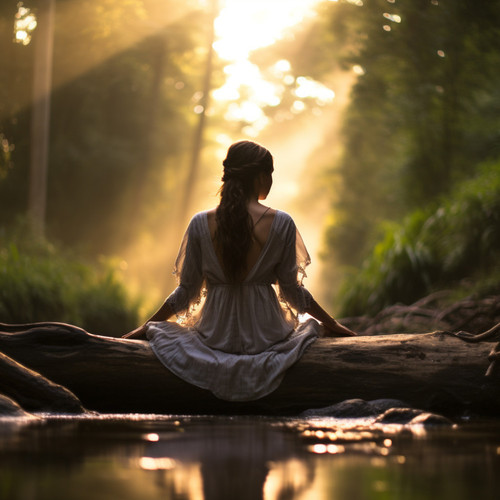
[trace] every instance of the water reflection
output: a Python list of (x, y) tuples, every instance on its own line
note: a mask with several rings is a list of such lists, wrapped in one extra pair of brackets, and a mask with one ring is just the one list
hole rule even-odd
[(417, 499), (446, 499), (495, 498), (500, 486), (500, 423), (464, 424), (456, 428), (435, 429), (430, 432), (402, 426), (380, 425), (367, 421), (344, 421), (336, 419), (282, 420), (260, 418), (135, 416), (130, 415), (87, 418), (55, 418), (6, 424), (0, 422), (0, 499), (19, 500), (78, 500), (119, 498), (125, 500), (137, 499), (190, 500), (232, 499), (269, 500), (375, 499), (380, 498)]
[(217, 420), (189, 430), (189, 432), (169, 436), (147, 444), (138, 464), (145, 470), (162, 471), (164, 484), (168, 484), (167, 478), (173, 469), (185, 477), (184, 464), (197, 464), (189, 469), (189, 482), (183, 483), (190, 488), (181, 492), (188, 498), (201, 498), (208, 500), (227, 498), (255, 500), (264, 498), (295, 498), (311, 486), (314, 475), (313, 465), (305, 459), (308, 454), (297, 445), (297, 437), (281, 428), (263, 423), (259, 424), (249, 421), (231, 421), (229, 425), (223, 425)]

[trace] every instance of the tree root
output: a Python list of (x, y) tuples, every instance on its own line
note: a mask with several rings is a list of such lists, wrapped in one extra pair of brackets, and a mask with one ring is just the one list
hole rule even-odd
[(492, 377), (496, 369), (497, 361), (500, 360), (500, 337), (500, 322), (486, 331), (479, 334), (472, 334), (466, 331), (450, 332), (448, 331), (442, 332), (469, 343), (489, 342), (493, 342), (497, 341), (497, 344), (493, 348), (488, 356), (490, 363), (485, 374), (486, 377)]
[(397, 304), (387, 307), (373, 317), (365, 316), (341, 319), (342, 324), (366, 335), (373, 335), (397, 333), (417, 333), (437, 330), (459, 332), (466, 328), (470, 333), (464, 336), (474, 337), (496, 326), (500, 321), (500, 296), (490, 296), (482, 299), (466, 298), (450, 305), (449, 303), (452, 299), (452, 291), (440, 291), (423, 298), (411, 305)]

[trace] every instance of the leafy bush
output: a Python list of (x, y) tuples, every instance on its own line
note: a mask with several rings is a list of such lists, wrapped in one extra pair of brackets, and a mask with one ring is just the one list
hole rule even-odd
[(480, 167), (478, 176), (461, 184), (437, 206), (415, 211), (399, 225), (394, 224), (386, 227), (383, 238), (375, 247), (372, 255), (366, 260), (358, 273), (347, 278), (342, 287), (342, 314), (348, 315), (374, 314), (386, 306), (399, 302), (410, 303), (435, 289), (452, 286), (465, 279), (475, 281), (483, 279), (491, 291), (491, 274), (499, 272), (498, 265), (500, 254), (500, 162), (488, 162)]
[(114, 269), (108, 264), (102, 264), (96, 268), (69, 256), (47, 243), (28, 237), (11, 236), (8, 243), (5, 237), (0, 252), (0, 322), (9, 323), (22, 323), (42, 321), (55, 321), (72, 323), (94, 333), (106, 335), (119, 335), (137, 326), (139, 304), (130, 300), (123, 285), (117, 277)]

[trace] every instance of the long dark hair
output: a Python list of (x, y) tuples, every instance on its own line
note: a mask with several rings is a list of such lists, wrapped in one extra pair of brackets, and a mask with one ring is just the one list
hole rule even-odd
[(252, 242), (253, 226), (247, 207), (247, 202), (253, 191), (255, 178), (262, 172), (269, 173), (273, 171), (273, 159), (271, 153), (265, 148), (256, 143), (249, 141), (240, 141), (231, 145), (223, 162), (224, 169), (222, 178), (223, 184), (220, 190), (220, 203), (216, 210), (216, 221), (215, 244), (223, 263), (224, 269), (229, 279), (234, 282), (240, 281), (246, 266), (246, 259)]

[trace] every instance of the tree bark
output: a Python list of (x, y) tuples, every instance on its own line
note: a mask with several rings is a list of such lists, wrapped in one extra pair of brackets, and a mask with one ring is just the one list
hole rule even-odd
[(16, 402), (25, 410), (41, 412), (82, 413), (85, 411), (79, 400), (66, 388), (56, 384), (13, 360), (4, 354), (0, 352), (0, 395), (6, 396)]
[(292, 415), (307, 409), (324, 407), (348, 399), (358, 398), (368, 400), (391, 398), (402, 400), (410, 406), (452, 416), (468, 412), (480, 415), (496, 414), (500, 409), (500, 387), (497, 373), (485, 378), (492, 343), (488, 342), (469, 343), (441, 332), (319, 339), (287, 373), (280, 387), (270, 395), (256, 401), (237, 403), (219, 400), (209, 392), (190, 385), (174, 375), (159, 362), (146, 341), (118, 339), (93, 335), (78, 328), (63, 324), (43, 323), (20, 326), (0, 325), (0, 351), (74, 393), (87, 409), (103, 412), (149, 413), (256, 414)]

